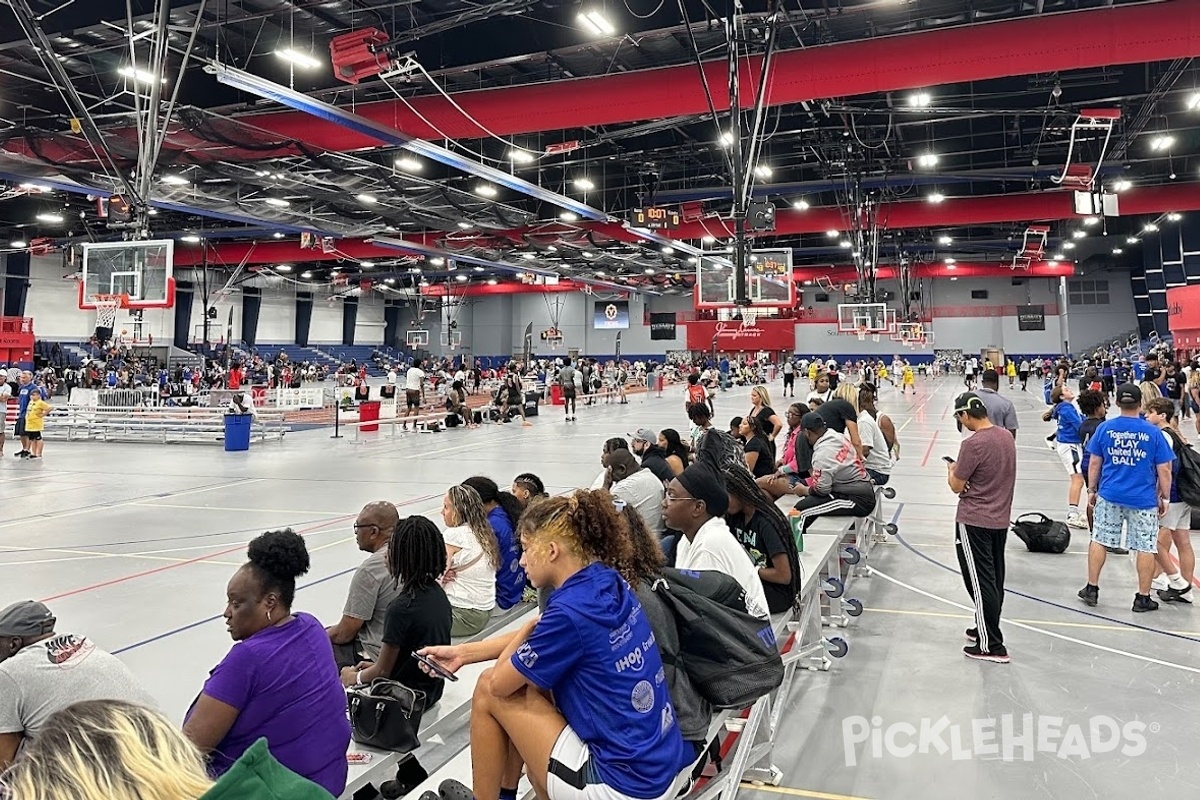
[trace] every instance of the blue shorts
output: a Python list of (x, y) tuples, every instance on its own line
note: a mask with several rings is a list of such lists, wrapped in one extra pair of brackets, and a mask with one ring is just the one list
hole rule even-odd
[(1144, 553), (1157, 553), (1157, 537), (1160, 524), (1160, 520), (1157, 509), (1136, 509), (1112, 503), (1098, 497), (1094, 511), (1092, 539), (1104, 547), (1123, 548)]

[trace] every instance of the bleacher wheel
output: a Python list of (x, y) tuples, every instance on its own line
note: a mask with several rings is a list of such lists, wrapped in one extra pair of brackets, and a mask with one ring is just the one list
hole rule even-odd
[(848, 546), (842, 549), (841, 556), (842, 560), (849, 564), (853, 565), (858, 564), (861, 560), (861, 553), (855, 546)]
[(766, 785), (775, 786), (779, 786), (782, 780), (783, 772), (773, 764), (769, 766), (769, 776), (765, 779), (754, 779), (747, 781), (753, 786), (760, 787)]
[(896, 492), (894, 488), (889, 486), (884, 486), (882, 494), (888, 499), (894, 499), (896, 495)]
[(823, 640), (827, 652), (834, 658), (840, 659), (848, 653), (849, 645), (845, 640), (839, 637), (830, 637)]
[(823, 584), (823, 590), (827, 597), (835, 599), (841, 597), (845, 590), (844, 584), (839, 577), (829, 577)]
[(863, 613), (864, 609), (863, 605), (859, 599), (852, 598), (842, 600), (842, 607), (845, 613), (851, 617), (858, 617)]
[(890, 535), (896, 535), (898, 532), (898, 526), (894, 523), (888, 523), (885, 527), (886, 532)]

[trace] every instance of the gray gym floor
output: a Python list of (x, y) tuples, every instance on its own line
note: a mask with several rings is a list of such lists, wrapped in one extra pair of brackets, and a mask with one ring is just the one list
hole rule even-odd
[[(892, 482), (899, 494), (889, 505), (901, 535), (876, 549), (871, 562), (882, 574), (859, 580), (848, 594), (861, 598), (869, 610), (845, 633), (851, 652), (828, 673), (802, 673), (782, 720), (775, 761), (784, 774), (780, 787), (745, 788), (743, 796), (764, 798), (770, 793), (819, 798), (1124, 797), (1154, 793), (1191, 796), (1200, 784), (1195, 752), (1200, 623), (1191, 605), (1140, 615), (1130, 612), (1135, 575), (1129, 558), (1111, 557), (1101, 583), (1101, 605), (1089, 613), (1074, 597), (1085, 578), (1086, 536), (1076, 532), (1069, 552), (1059, 556), (1029, 554), (1015, 537), (1010, 538), (1006, 635), (1013, 662), (1008, 666), (966, 661), (960, 654), (970, 617), (952, 546), (954, 499), (945, 485), (942, 455), (956, 453), (958, 437), (948, 411), (959, 382), (919, 378), (915, 398), (884, 387), (880, 404), (900, 428), (903, 453)], [(265, 529), (290, 526), (307, 536), (314, 563), (295, 605), (330, 623), (338, 617), (351, 572), (360, 560), (350, 526), (360, 506), (382, 497), (400, 504), (401, 513), (439, 516), (442, 491), (471, 474), (488, 474), (504, 486), (520, 471), (537, 472), (553, 493), (590, 484), (598, 472), (601, 442), (641, 427), (688, 429), (679, 388), (660, 398), (633, 395), (630, 404), (580, 407), (578, 423), (565, 423), (560, 409), (549, 409), (528, 429), (512, 425), (364, 440), (331, 439), (327, 429), (299, 432), (239, 454), (217, 448), (48, 441), (43, 462), (17, 461), (11, 440), (0, 463), (4, 517), (0, 529), (0, 606), (25, 597), (45, 600), (58, 615), (61, 629), (89, 635), (103, 648), (120, 654), (177, 720), (230, 644), (221, 621), (225, 583), (242, 560), (246, 541)], [(1004, 390), (1021, 411), (1020, 464), (1015, 514), (1036, 509), (1062, 519), (1068, 480), (1046, 444), (1040, 393)], [(748, 409), (746, 389), (717, 396), (718, 423)], [(786, 409), (779, 381), (770, 387), (777, 411)], [(868, 738), (862, 744), (845, 744), (859, 730)]]

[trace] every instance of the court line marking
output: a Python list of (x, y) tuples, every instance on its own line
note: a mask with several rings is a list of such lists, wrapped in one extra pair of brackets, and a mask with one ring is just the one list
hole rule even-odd
[(764, 785), (758, 785), (748, 781), (742, 781), (741, 786), (749, 789), (806, 798), (812, 798), (816, 800), (870, 800), (867, 798), (856, 796), (830, 793), (787, 787)]
[[(1126, 626), (1091, 623), (1014, 618), (1004, 617), (1002, 623), (1017, 622), (1029, 625), (1044, 625), (1056, 627), (1065, 627), (1128, 632), (1135, 633), (1150, 633), (1145, 630)], [(973, 614), (956, 614), (945, 612), (879, 608), (868, 605), (867, 611), (896, 615), (974, 620)], [(1200, 636), (1200, 631), (1167, 631), (1182, 636)]]
[[(235, 546), (184, 561), (134, 573), (113, 579), (59, 593), (39, 600), (44, 603), (88, 592), (178, 568), (212, 559), (242, 550), (247, 545), (243, 542)], [(295, 531), (302, 535), (357, 517), (358, 511), (333, 520)], [(441, 495), (427, 495), (394, 504), (399, 507), (426, 501)]]
[(159, 503), (152, 500), (135, 502), (133, 505), (151, 508), (168, 508), (172, 509), (243, 513), (300, 514), (311, 514), (320, 516), (331, 515), (340, 515), (345, 513), (344, 511), (297, 509), (246, 508), (240, 507), (191, 505), (168, 503)]
[[(1112, 654), (1119, 655), (1147, 663), (1176, 669), (1200, 675), (1199, 668), (1134, 653), (1079, 639), (1023, 623), (1007, 620), (1006, 624), (1017, 628), (1039, 633), (1046, 636)], [(871, 575), (879, 577), (891, 583), (927, 598), (964, 611), (974, 612), (974, 608), (940, 596), (906, 583), (874, 568), (868, 567)]]
[[(109, 503), (99, 503), (62, 511), (54, 511), (11, 520), (0, 523), (0, 529), (10, 528), (35, 522), (65, 518), (77, 515), (131, 506), (148, 500), (154, 497), (145, 495), (126, 500)], [(242, 486), (265, 481), (265, 478), (250, 478), (162, 494), (161, 497), (178, 497), (238, 486)]]

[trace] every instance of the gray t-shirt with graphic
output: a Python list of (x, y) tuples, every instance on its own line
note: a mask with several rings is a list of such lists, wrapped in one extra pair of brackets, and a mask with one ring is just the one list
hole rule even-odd
[(387, 564), (388, 549), (385, 547), (369, 556), (359, 567), (353, 576), (343, 614), (365, 622), (357, 635), (358, 643), (371, 660), (378, 660), (382, 644), (387, 608), (400, 592), (388, 571)]
[(0, 663), (0, 733), (22, 733), (29, 738), (35, 737), (54, 713), (74, 703), (89, 700), (121, 700), (157, 708), (157, 703), (141, 686), (128, 667), (116, 657), (99, 649), (88, 638), (66, 633), (62, 633), (23, 648), (10, 658)]

